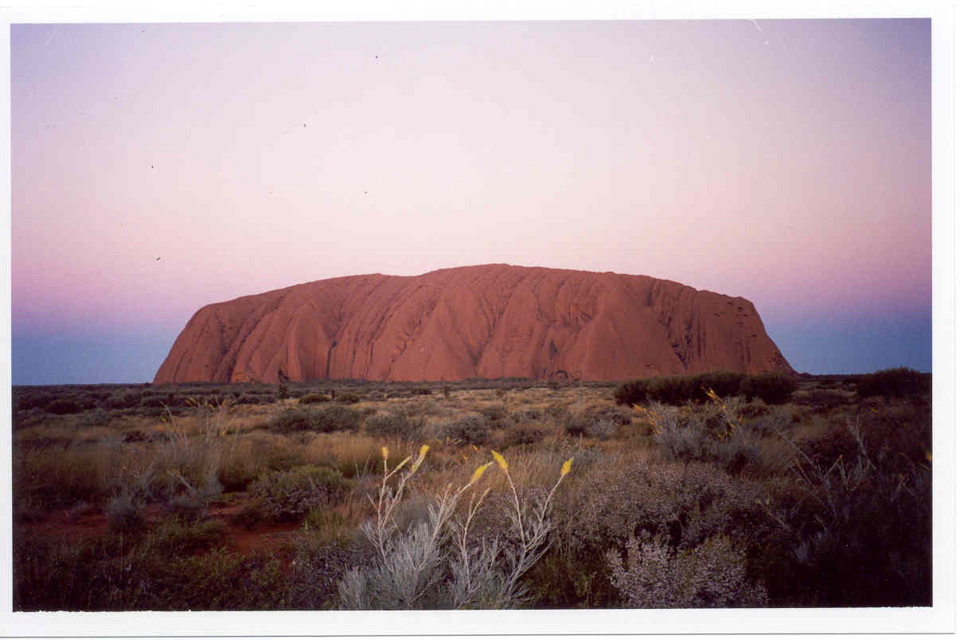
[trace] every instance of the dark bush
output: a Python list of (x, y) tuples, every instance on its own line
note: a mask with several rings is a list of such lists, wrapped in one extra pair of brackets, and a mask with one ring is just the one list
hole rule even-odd
[(143, 505), (135, 501), (128, 494), (122, 494), (111, 499), (105, 509), (105, 515), (107, 519), (109, 530), (113, 532), (132, 533), (141, 532), (145, 525), (145, 519)]
[(336, 394), (334, 399), (339, 402), (349, 404), (355, 404), (360, 402), (362, 398), (359, 394), (351, 392), (340, 392)]
[(511, 420), (515, 423), (524, 423), (543, 419), (544, 413), (540, 409), (534, 408), (525, 408), (514, 412), (511, 416)]
[(758, 398), (768, 404), (783, 404), (789, 401), (798, 386), (798, 382), (792, 377), (779, 373), (765, 373), (746, 377), (741, 381), (740, 391), (748, 401)]
[(543, 440), (547, 433), (542, 427), (517, 425), (508, 429), (504, 434), (503, 443), (504, 447), (508, 447), (535, 444)]
[(847, 397), (840, 391), (825, 389), (812, 389), (801, 394), (794, 394), (793, 402), (798, 405), (814, 407), (818, 412), (825, 413), (847, 404)]
[(247, 530), (251, 530), (257, 526), (264, 518), (264, 514), (259, 503), (252, 503), (244, 506), (230, 518), (231, 524), (242, 527)]
[(629, 381), (622, 384), (615, 390), (614, 395), (617, 404), (642, 404), (646, 402), (658, 402), (677, 406), (690, 402), (702, 402), (708, 399), (707, 390), (711, 389), (721, 396), (736, 395), (737, 391), (735, 387), (745, 375), (732, 372), (714, 372), (695, 376), (659, 376), (645, 379)]
[(681, 376), (659, 376), (649, 380), (649, 395), (651, 400), (666, 404), (677, 405), (683, 404), (690, 400), (698, 400), (706, 395), (700, 388), (695, 377)]
[(508, 412), (505, 406), (500, 404), (484, 406), (480, 410), (480, 412), (489, 423), (492, 428), (499, 428), (505, 426), (508, 416)]
[(640, 379), (625, 382), (619, 385), (614, 392), (614, 398), (617, 404), (626, 405), (642, 404), (648, 401), (649, 397), (649, 389), (647, 380)]
[(105, 401), (106, 408), (111, 409), (127, 409), (139, 406), (142, 398), (142, 393), (134, 390), (122, 390), (111, 394)]
[(699, 391), (704, 392), (709, 389), (716, 393), (719, 397), (732, 397), (740, 394), (742, 381), (747, 378), (747, 374), (738, 372), (728, 371), (718, 371), (701, 374), (695, 378)]
[(287, 433), (292, 432), (311, 430), (311, 412), (306, 410), (296, 409), (287, 409), (276, 416), (269, 425), (270, 430)]
[(860, 376), (856, 379), (856, 389), (859, 396), (863, 398), (871, 396), (892, 397), (904, 397), (929, 393), (931, 388), (931, 378), (929, 374), (924, 374), (912, 369), (901, 367), (902, 368), (887, 369)]
[(36, 391), (32, 389), (23, 389), (13, 388), (13, 394), (14, 405), (17, 411), (27, 411), (38, 408), (42, 408), (51, 402), (50, 395), (42, 391)]
[(148, 396), (144, 395), (138, 405), (142, 408), (164, 408), (168, 403), (165, 398), (158, 396)]
[(253, 393), (242, 393), (236, 398), (236, 403), (242, 405), (254, 405), (269, 401), (271, 401), (259, 394)]
[(62, 415), (78, 413), (83, 410), (79, 403), (72, 399), (62, 398), (58, 398), (48, 403), (45, 407), (46, 412), (58, 415)]

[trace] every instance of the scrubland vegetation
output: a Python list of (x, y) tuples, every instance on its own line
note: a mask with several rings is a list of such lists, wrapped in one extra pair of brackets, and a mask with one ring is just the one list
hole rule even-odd
[(929, 376), (903, 369), (868, 375), (795, 378), (724, 373), (637, 381), (616, 385), (501, 380), (410, 384), (349, 381), (277, 385), (236, 385), (15, 387), (13, 391), (14, 605), (15, 610), (347, 609), (702, 607), (931, 606), (931, 405)]

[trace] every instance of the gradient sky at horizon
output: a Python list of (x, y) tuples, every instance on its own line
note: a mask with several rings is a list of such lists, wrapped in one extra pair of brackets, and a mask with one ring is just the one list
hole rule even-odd
[(570, 22), (11, 25), (12, 207), (12, 363), (14, 384), (148, 382), (192, 313), (205, 304), (318, 279), (365, 273), (413, 275), (445, 267), (494, 262), (650, 275), (753, 300), (769, 333), (796, 369), (816, 373), (851, 373), (897, 366), (931, 370), (931, 21), (923, 19)]

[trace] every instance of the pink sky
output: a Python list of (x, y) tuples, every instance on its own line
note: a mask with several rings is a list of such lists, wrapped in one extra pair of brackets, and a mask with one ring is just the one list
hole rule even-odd
[(753, 300), (776, 340), (776, 322), (831, 318), (929, 316), (931, 301), (931, 146), (930, 21), (924, 20), (710, 21), (515, 23), (20, 25), (12, 26), (12, 310), (14, 331), (151, 326), (175, 334), (201, 305), (321, 278), (376, 272), (411, 276), (438, 268), (494, 262), (650, 275)]

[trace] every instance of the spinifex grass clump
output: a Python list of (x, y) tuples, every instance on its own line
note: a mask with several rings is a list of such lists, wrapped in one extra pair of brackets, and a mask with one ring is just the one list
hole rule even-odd
[(479, 484), (493, 461), (480, 465), (465, 484), (456, 489), (449, 485), (431, 499), (426, 518), (402, 529), (398, 521), (397, 512), (412, 478), (423, 462), (430, 448), (424, 444), (408, 469), (411, 457), (406, 458), (391, 470), (387, 463), (389, 451), (383, 448), (384, 472), (377, 499), (373, 501), (377, 517), (362, 526), (362, 531), (377, 553), (373, 566), (349, 571), (340, 583), (341, 607), (352, 609), (506, 608), (521, 605), (525, 591), (520, 579), (546, 552), (552, 524), (549, 517), (554, 496), (562, 480), (570, 471), (572, 459), (563, 464), (559, 479), (543, 497), (532, 497), (515, 484), (505, 458), (494, 451), (494, 460), (503, 473), (509, 490), (503, 514), (510, 526), (504, 531), (481, 536), (474, 533), (473, 526), (493, 487), (480, 488)]

